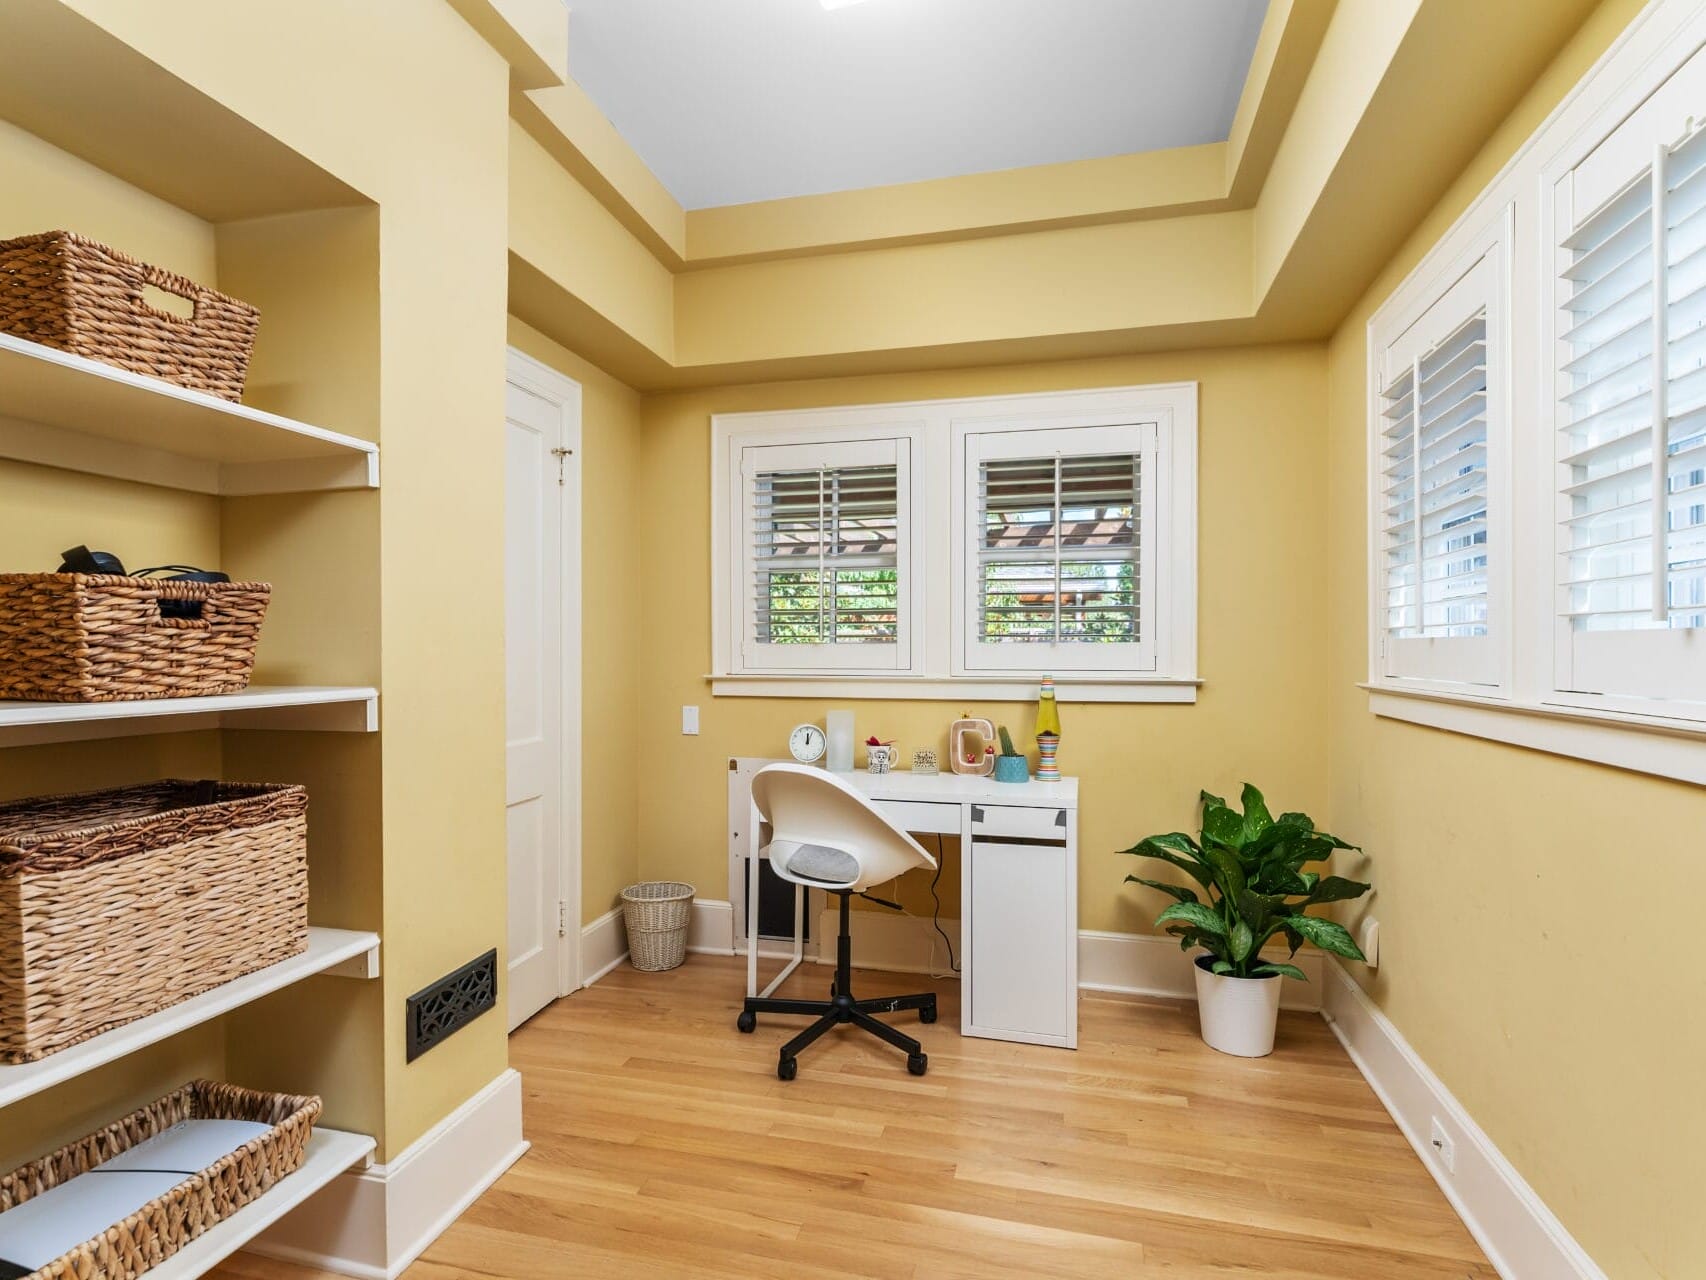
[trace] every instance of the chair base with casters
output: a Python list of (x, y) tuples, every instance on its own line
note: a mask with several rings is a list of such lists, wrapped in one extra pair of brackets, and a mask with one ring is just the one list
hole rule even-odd
[(934, 1023), (938, 1017), (935, 993), (857, 1000), (852, 993), (849, 907), (852, 890), (830, 890), (839, 898), (839, 934), (837, 942), (837, 963), (829, 1001), (817, 1001), (767, 997), (746, 999), (736, 1027), (745, 1034), (755, 1030), (759, 1012), (811, 1016), (817, 1020), (780, 1048), (777, 1069), (778, 1078), (789, 1081), (797, 1075), (797, 1056), (836, 1025), (850, 1024), (907, 1053), (907, 1069), (914, 1075), (924, 1076), (929, 1062), (919, 1042), (878, 1019), (875, 1014), (917, 1010), (921, 1023)]

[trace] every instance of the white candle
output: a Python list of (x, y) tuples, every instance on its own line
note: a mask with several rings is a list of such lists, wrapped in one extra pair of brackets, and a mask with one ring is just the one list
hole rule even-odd
[(826, 718), (826, 734), (827, 738), (826, 767), (832, 771), (851, 771), (853, 767), (854, 715), (853, 711), (828, 711)]

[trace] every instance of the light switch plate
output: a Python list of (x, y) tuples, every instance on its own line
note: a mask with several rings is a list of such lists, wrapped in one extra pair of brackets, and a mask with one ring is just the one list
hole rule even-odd
[(682, 706), (681, 732), (685, 735), (697, 735), (699, 731), (699, 708), (695, 706)]

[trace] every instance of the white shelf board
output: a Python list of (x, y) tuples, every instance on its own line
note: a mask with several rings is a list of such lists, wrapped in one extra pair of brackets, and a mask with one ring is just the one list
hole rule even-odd
[(369, 1161), (376, 1146), (374, 1138), (364, 1135), (316, 1127), (310, 1138), (302, 1165), (268, 1191), (231, 1216), (223, 1220), (147, 1273), (151, 1280), (193, 1280), (204, 1275), (345, 1172)]
[(308, 948), (301, 954), (249, 974), (159, 1012), (68, 1047), (36, 1062), (0, 1066), (0, 1107), (4, 1107), (124, 1057), (314, 975), (337, 971), (361, 977), (377, 976), (378, 935), (372, 932), (310, 927)]
[(378, 484), (378, 450), (375, 444), (0, 333), (0, 456), (30, 463), (224, 496), (370, 488)]
[(219, 728), (283, 729), (371, 733), (378, 728), (377, 689), (360, 686), (252, 686), (240, 693), (197, 697), (93, 703), (60, 703), (0, 700), (0, 747)]

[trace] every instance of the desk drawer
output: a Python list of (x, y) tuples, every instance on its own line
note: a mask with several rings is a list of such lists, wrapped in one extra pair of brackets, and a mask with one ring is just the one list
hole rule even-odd
[(910, 832), (938, 833), (958, 836), (961, 832), (961, 805), (952, 803), (884, 800), (876, 800), (875, 807), (897, 825)]
[(1065, 843), (1067, 837), (1066, 810), (1052, 807), (1044, 808), (1001, 805), (973, 805), (971, 828), (974, 836), (993, 836)]

